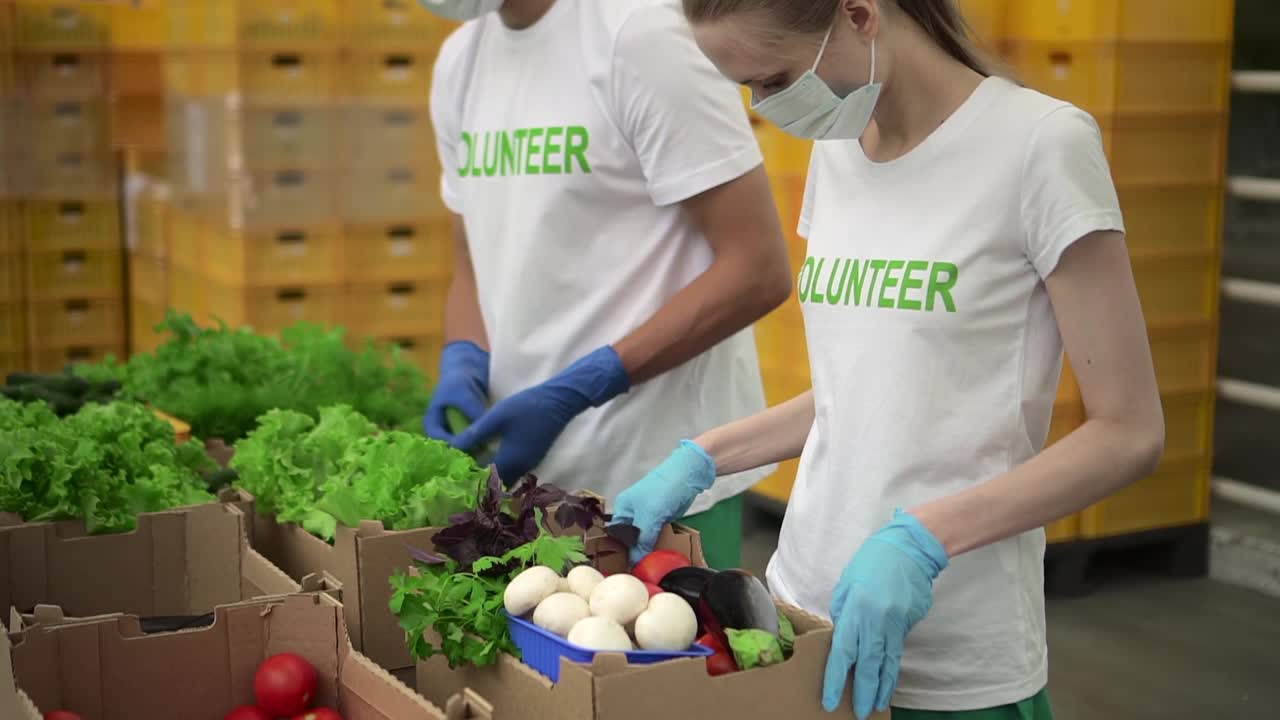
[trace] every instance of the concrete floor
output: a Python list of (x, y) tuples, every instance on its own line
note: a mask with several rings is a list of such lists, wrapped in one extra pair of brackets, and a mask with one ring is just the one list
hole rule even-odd
[[(1149, 575), (1135, 575), (1130, 568), (1105, 568), (1097, 590), (1085, 598), (1048, 600), (1051, 665), (1050, 687), (1057, 720), (1275, 720), (1280, 717), (1280, 599), (1212, 580), (1172, 581)], [(776, 542), (776, 521), (761, 516), (748, 523), (743, 565), (761, 574)]]

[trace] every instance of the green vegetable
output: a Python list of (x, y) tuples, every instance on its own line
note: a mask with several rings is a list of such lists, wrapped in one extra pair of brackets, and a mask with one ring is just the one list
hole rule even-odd
[[(420, 660), (444, 654), (452, 669), (467, 664), (480, 666), (493, 664), (502, 652), (519, 656), (519, 651), (511, 640), (502, 597), (508, 584), (523, 570), (536, 565), (545, 565), (558, 571), (587, 561), (582, 539), (574, 536), (555, 537), (544, 529), (537, 538), (498, 557), (481, 557), (465, 568), (452, 559), (439, 563), (419, 563), (416, 572), (393, 575), (390, 580), (393, 591), (390, 607), (404, 630), (412, 654)], [(435, 646), (424, 634), (431, 629), (440, 639), (440, 647)]]
[(10, 373), (6, 379), (6, 385), (0, 389), (0, 395), (19, 402), (42, 402), (50, 406), (56, 415), (63, 417), (73, 414), (86, 404), (109, 402), (114, 399), (121, 387), (119, 382), (109, 379), (91, 381), (68, 373), (46, 374), (24, 373)]
[[(453, 407), (446, 407), (445, 412), (445, 419), (450, 433), (456, 436), (468, 429), (472, 423), (461, 411)], [(497, 440), (492, 440), (471, 453), (479, 465), (486, 466), (491, 465), (497, 453), (498, 444)]]
[(794, 645), (796, 636), (794, 626), (788, 617), (779, 610), (778, 616), (779, 632), (778, 638), (785, 658), (790, 658), (794, 651)]
[(49, 406), (41, 403), (22, 403), (0, 398), (0, 511), (14, 513), (31, 522), (83, 519), (89, 533), (124, 532), (135, 528), (136, 514), (213, 501), (199, 474), (214, 469), (198, 441), (175, 445), (172, 426), (141, 405), (125, 402), (86, 405), (73, 415), (60, 420)]
[(781, 663), (786, 657), (783, 645), (778, 636), (759, 629), (748, 629), (744, 630), (726, 629), (726, 633), (732, 653), (739, 669), (744, 670)]
[(444, 525), (452, 514), (474, 509), (487, 474), (469, 456), (423, 436), (398, 431), (380, 432), (377, 426), (348, 405), (321, 408), (318, 421), (293, 410), (273, 410), (265, 414), (251, 435), (237, 443), (231, 466), (239, 475), (238, 484), (256, 497), (258, 511), (276, 516), (279, 521), (296, 523), (321, 538), (332, 541), (339, 523), (352, 528), (364, 520), (378, 520), (393, 531)]
[(258, 335), (246, 328), (200, 328), (189, 316), (171, 313), (156, 329), (168, 332), (172, 337), (152, 353), (136, 354), (123, 366), (112, 359), (93, 365), (75, 367), (76, 375), (91, 380), (115, 379), (123, 382), (125, 392), (189, 423), (196, 435), (234, 442), (255, 429), (258, 418), (271, 409), (295, 410), (316, 419), (319, 408), (348, 403), (379, 427), (420, 431), (420, 421), (429, 399), (424, 375), (406, 360), (399, 348), (365, 344), (360, 350), (349, 349), (343, 328), (325, 329), (303, 323), (284, 330), (279, 340)]

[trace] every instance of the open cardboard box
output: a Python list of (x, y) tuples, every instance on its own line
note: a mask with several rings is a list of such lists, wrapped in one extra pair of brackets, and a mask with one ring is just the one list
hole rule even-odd
[[(292, 523), (280, 524), (270, 517), (254, 514), (252, 536), (255, 547), (291, 577), (300, 580), (310, 575), (321, 574), (333, 579), (339, 586), (353, 645), (363, 654), (389, 670), (412, 669), (413, 664), (402, 629), (389, 607), (392, 594), (389, 577), (412, 566), (409, 547), (429, 552), (434, 549), (432, 540), (440, 528), (427, 528), (399, 531), (388, 530), (379, 521), (364, 521), (358, 528), (338, 527), (333, 546)], [(672, 540), (689, 552), (696, 552), (701, 563), (701, 543), (689, 542), (687, 530), (683, 539)], [(238, 504), (252, 506), (252, 497), (240, 490)]]
[[(494, 667), (450, 669), (446, 660), (439, 656), (417, 664), (417, 689), (430, 699), (449, 697), (463, 687), (471, 688), (492, 703), (494, 720), (550, 717), (559, 720), (647, 720), (657, 716), (673, 720), (726, 717), (748, 720), (785, 717), (789, 720), (830, 719), (821, 704), (823, 675), (832, 639), (832, 626), (825, 620), (790, 606), (779, 606), (795, 625), (797, 635), (793, 656), (782, 664), (714, 677), (707, 674), (705, 658), (683, 658), (651, 665), (629, 665), (621, 653), (600, 653), (589, 666), (561, 659), (560, 680), (555, 683), (511, 655), (503, 655)], [(697, 533), (678, 527), (665, 531), (656, 547), (685, 553), (697, 565), (705, 566)], [(626, 553), (618, 552), (604, 556), (596, 563), (603, 572), (626, 570)], [(617, 543), (595, 531), (587, 537), (588, 554)], [(847, 690), (841, 709), (833, 717), (853, 717)]]
[(245, 540), (246, 515), (233, 505), (211, 504), (155, 513), (140, 514), (134, 532), (105, 535), (87, 535), (80, 521), (0, 525), (0, 607), (28, 611), (40, 605), (58, 605), (67, 615), (83, 617), (125, 612), (145, 617), (202, 615), (219, 606), (258, 596), (297, 592), (300, 586), (250, 547)]
[(261, 662), (271, 655), (288, 651), (303, 656), (317, 668), (320, 682), (316, 706), (336, 708), (345, 720), (459, 720), (490, 717), (488, 704), (467, 690), (449, 700), (444, 711), (425, 700), (350, 647), (340, 604), (325, 594), (316, 593), (267, 598), (216, 608), (213, 626), (201, 629), (143, 636), (136, 617), (116, 616), (52, 626), (37, 626), (11, 634), (0, 633), (0, 717), (9, 720), (41, 720), (40, 710), (69, 709), (88, 720), (219, 720), (236, 706), (253, 703), (253, 676)]

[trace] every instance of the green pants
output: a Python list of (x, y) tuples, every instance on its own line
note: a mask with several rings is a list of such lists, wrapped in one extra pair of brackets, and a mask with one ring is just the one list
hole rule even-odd
[(680, 522), (699, 531), (706, 560), (710, 567), (721, 570), (737, 568), (741, 566), (744, 496), (740, 494), (717, 503), (707, 511), (683, 518)]
[(1047, 688), (1029, 699), (1016, 703), (994, 708), (970, 711), (929, 711), (892, 708), (892, 720), (1054, 720)]

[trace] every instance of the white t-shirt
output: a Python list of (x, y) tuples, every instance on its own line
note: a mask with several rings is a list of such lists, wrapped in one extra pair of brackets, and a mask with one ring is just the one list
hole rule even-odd
[[(763, 161), (737, 90), (699, 52), (677, 3), (672, 0), (558, 0), (542, 19), (526, 30), (509, 30), (495, 13), (465, 24), (447, 40), (434, 67), (432, 114), (444, 169), (441, 193), (448, 208), (463, 216), (491, 351), (491, 395), (494, 402), (548, 379), (582, 356), (633, 331), (711, 265), (712, 249), (684, 212), (679, 203), (748, 173)], [(535, 472), (566, 489), (591, 488), (610, 499), (660, 463), (683, 439), (765, 408), (753, 332), (748, 328), (693, 360), (574, 420)], [(693, 513), (747, 488), (768, 473), (767, 469), (729, 478), (697, 500)]]
[[(813, 153), (799, 234), (808, 238), (808, 257), (798, 280), (813, 378), (816, 414), (768, 577), (773, 591), (785, 600), (826, 615), (841, 571), (866, 538), (890, 521), (893, 511), (950, 495), (1003, 474), (1038, 453), (1046, 440), (1061, 367), (1062, 343), (1044, 281), (1069, 245), (1093, 231), (1124, 229), (1098, 126), (1090, 116), (1066, 103), (991, 77), (938, 129), (911, 153), (888, 163), (872, 163), (857, 142), (817, 142)], [(1044, 532), (1036, 530), (954, 558), (935, 583), (935, 606), (908, 636), (894, 706), (928, 710), (977, 710), (1027, 699), (1047, 684), (1043, 581)]]

